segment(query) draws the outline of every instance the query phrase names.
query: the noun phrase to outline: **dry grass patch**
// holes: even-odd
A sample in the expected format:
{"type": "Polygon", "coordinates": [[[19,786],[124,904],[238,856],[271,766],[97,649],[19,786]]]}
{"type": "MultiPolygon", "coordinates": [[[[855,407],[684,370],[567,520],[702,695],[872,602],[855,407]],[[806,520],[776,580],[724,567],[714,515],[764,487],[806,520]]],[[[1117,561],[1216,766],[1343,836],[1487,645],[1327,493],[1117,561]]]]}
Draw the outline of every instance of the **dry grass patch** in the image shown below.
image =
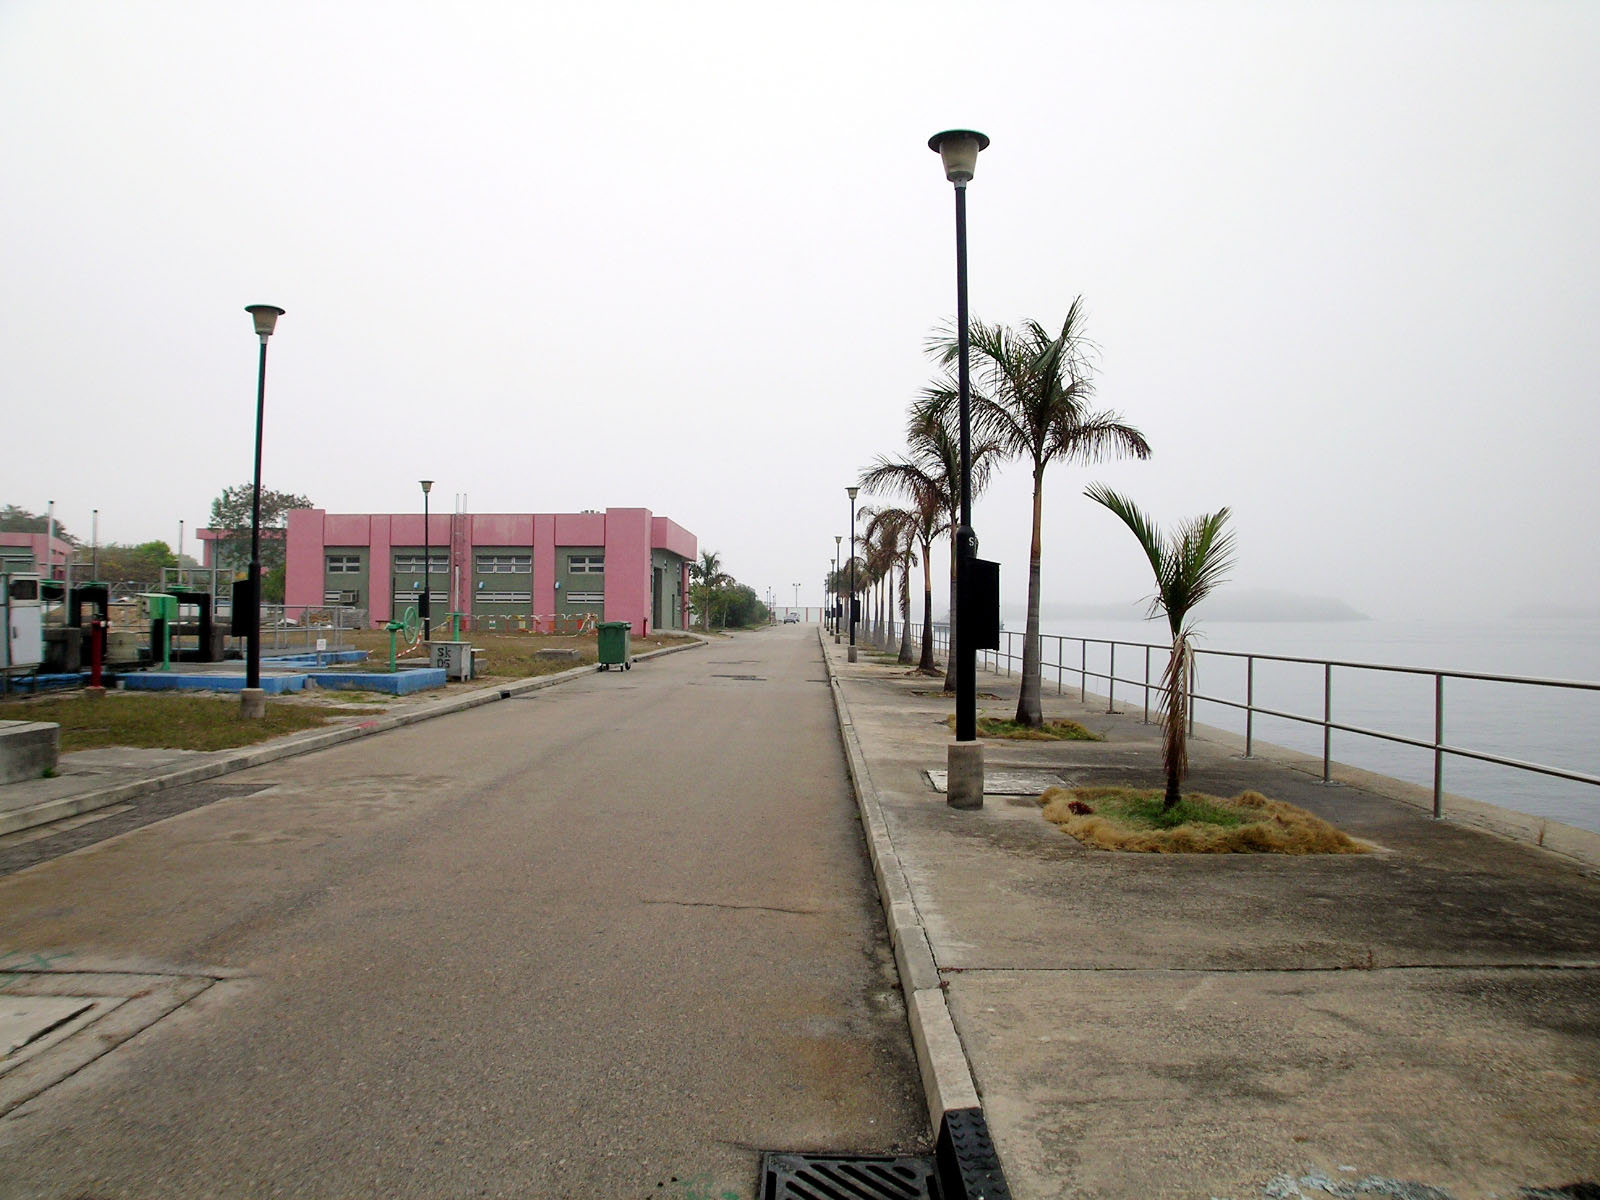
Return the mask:
{"type": "MultiPolygon", "coordinates": [[[[977,730],[980,737],[1000,739],[1058,741],[1066,740],[1079,741],[1104,741],[1103,737],[1070,720],[1046,721],[1042,727],[1036,728],[1008,719],[989,717],[978,717],[977,730]]],[[[953,729],[955,725],[955,716],[946,718],[946,724],[953,729]]]]}
{"type": "Polygon", "coordinates": [[[1249,790],[1229,799],[1188,792],[1171,812],[1162,810],[1162,789],[1091,787],[1049,789],[1039,798],[1046,818],[1088,847],[1143,853],[1363,854],[1368,849],[1332,825],[1297,806],[1249,790]]]}

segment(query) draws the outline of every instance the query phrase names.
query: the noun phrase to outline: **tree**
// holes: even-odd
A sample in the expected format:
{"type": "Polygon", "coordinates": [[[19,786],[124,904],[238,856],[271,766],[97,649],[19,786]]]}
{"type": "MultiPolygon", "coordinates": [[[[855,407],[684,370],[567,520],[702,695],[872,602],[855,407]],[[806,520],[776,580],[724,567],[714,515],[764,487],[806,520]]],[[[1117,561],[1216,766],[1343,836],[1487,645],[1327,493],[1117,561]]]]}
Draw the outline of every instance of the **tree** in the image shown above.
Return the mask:
{"type": "MultiPolygon", "coordinates": [[[[246,483],[225,489],[212,503],[209,526],[227,536],[218,539],[215,549],[215,565],[230,570],[243,570],[248,566],[250,551],[253,483],[246,483]]],[[[313,502],[304,496],[262,488],[260,505],[260,525],[263,530],[281,530],[286,528],[288,512],[293,509],[314,507],[313,502]]],[[[264,596],[266,575],[285,564],[285,538],[275,535],[262,537],[260,547],[264,596]]]]}
{"type": "Polygon", "coordinates": [[[895,637],[892,613],[892,604],[897,598],[901,613],[903,634],[898,654],[899,662],[911,664],[909,608],[909,570],[916,562],[916,514],[906,508],[888,507],[869,507],[863,510],[867,514],[866,538],[869,549],[869,562],[875,547],[885,566],[891,591],[891,614],[888,624],[885,647],[891,646],[895,637]],[[900,585],[898,597],[893,596],[893,580],[896,567],[900,573],[900,585]]]}
{"type": "MultiPolygon", "coordinates": [[[[908,454],[897,461],[880,456],[861,476],[861,485],[870,491],[907,495],[916,507],[927,501],[943,512],[939,532],[949,533],[951,541],[950,592],[950,643],[944,690],[955,691],[956,648],[956,538],[960,506],[960,445],[957,407],[950,399],[955,393],[954,377],[947,375],[926,390],[911,409],[907,428],[908,454]]],[[[999,451],[997,444],[975,431],[971,446],[971,479],[974,497],[983,491],[999,451]]],[[[931,602],[925,619],[922,661],[925,669],[932,667],[931,640],[931,602]]]]}
{"type": "Polygon", "coordinates": [[[1151,601],[1150,618],[1165,611],[1173,641],[1171,655],[1163,680],[1166,710],[1164,720],[1163,757],[1166,780],[1163,810],[1171,810],[1179,802],[1181,781],[1188,768],[1187,748],[1188,686],[1192,674],[1191,610],[1223,581],[1224,574],[1232,566],[1233,534],[1224,528],[1231,511],[1226,507],[1181,524],[1171,536],[1164,539],[1155,523],[1132,502],[1104,485],[1094,484],[1084,494],[1116,514],[1134,534],[1154,570],[1157,590],[1151,601]]]}
{"type": "Polygon", "coordinates": [[[714,615],[713,610],[716,606],[722,591],[732,581],[731,577],[722,572],[720,553],[704,549],[699,560],[690,565],[691,581],[691,599],[701,615],[702,627],[709,632],[714,615]]]}
{"type": "Polygon", "coordinates": [[[162,568],[179,566],[178,560],[167,543],[158,539],[137,545],[108,544],[98,549],[98,578],[112,584],[133,585],[133,590],[151,591],[160,585],[162,568]]]}
{"type": "MultiPolygon", "coordinates": [[[[1042,726],[1040,640],[1043,479],[1051,461],[1099,462],[1110,456],[1149,457],[1150,447],[1141,433],[1111,412],[1091,412],[1086,405],[1094,390],[1087,355],[1082,297],[1073,301],[1058,333],[1052,333],[1036,321],[1027,321],[1017,328],[973,322],[970,335],[975,381],[972,391],[973,422],[998,443],[1004,456],[1026,460],[1032,471],[1032,522],[1027,600],[1027,618],[1016,722],[1035,728],[1042,726]]],[[[953,333],[937,339],[937,349],[946,362],[956,361],[959,349],[953,333]]]]}
{"type": "MultiPolygon", "coordinates": [[[[42,534],[48,532],[49,520],[48,514],[40,515],[15,505],[8,505],[0,509],[0,532],[38,533],[42,534]]],[[[72,536],[58,519],[55,524],[55,536],[75,546],[80,544],[76,538],[72,536]]]]}

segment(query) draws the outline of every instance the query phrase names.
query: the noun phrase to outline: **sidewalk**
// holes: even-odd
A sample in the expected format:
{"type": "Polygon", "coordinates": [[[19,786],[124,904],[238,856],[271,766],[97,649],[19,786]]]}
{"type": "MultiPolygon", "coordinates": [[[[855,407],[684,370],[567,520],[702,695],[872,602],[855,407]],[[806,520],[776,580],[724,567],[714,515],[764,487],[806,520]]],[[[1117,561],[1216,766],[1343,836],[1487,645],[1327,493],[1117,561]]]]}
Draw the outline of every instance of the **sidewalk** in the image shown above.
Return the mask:
{"type": "MultiPolygon", "coordinates": [[[[0,837],[88,814],[165,789],[192,784],[377,733],[535,691],[594,673],[595,665],[587,664],[557,673],[515,680],[498,680],[444,695],[417,693],[391,702],[383,715],[338,723],[238,748],[209,752],[116,747],[63,754],[55,777],[0,785],[0,837]]],[[[631,656],[635,662],[706,645],[699,639],[631,656]]]]}
{"type": "MultiPolygon", "coordinates": [[[[1363,856],[1147,856],[1088,851],[1044,821],[1032,797],[989,795],[981,811],[954,811],[922,772],[944,769],[951,704],[931,681],[862,655],[856,665],[824,635],[841,726],[905,989],[932,1116],[980,1100],[1015,1197],[1312,1198],[1355,1195],[1429,1200],[1592,1194],[1549,1190],[1600,1179],[1600,877],[1543,850],[1430,817],[1364,786],[1333,784],[1203,738],[1192,743],[1189,788],[1232,796],[1248,786],[1311,810],[1378,848],[1363,856]]],[[[985,742],[986,771],[1045,770],[1079,782],[1159,782],[1160,727],[1142,724],[1140,707],[1121,715],[1047,694],[1045,715],[1074,718],[1107,738],[1103,743],[985,742]]],[[[1016,682],[979,673],[980,714],[1012,715],[1016,682]]]]}

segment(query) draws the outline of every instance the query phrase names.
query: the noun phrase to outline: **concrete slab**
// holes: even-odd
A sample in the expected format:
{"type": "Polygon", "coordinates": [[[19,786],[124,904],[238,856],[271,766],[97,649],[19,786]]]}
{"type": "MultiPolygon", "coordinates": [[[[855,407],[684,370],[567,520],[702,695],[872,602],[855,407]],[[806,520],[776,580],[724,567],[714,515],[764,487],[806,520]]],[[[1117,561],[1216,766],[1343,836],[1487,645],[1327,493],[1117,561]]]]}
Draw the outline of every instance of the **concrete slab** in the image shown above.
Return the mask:
{"type": "Polygon", "coordinates": [[[1600,972],[1477,969],[1328,972],[968,972],[950,977],[949,1000],[1017,1197],[1259,1197],[1274,1179],[1315,1173],[1350,1184],[1373,1175],[1441,1188],[1459,1200],[1595,1178],[1600,1166],[1595,1120],[1600,1116],[1600,972]]]}
{"type": "Polygon", "coordinates": [[[0,722],[0,785],[38,779],[55,770],[59,754],[59,727],[56,723],[6,720],[0,722]]]}
{"type": "Polygon", "coordinates": [[[0,994],[0,1070],[4,1070],[14,1055],[25,1047],[44,1038],[52,1031],[94,1006],[92,1000],[81,998],[11,996],[0,994]]]}
{"type": "MultiPolygon", "coordinates": [[[[994,796],[1037,796],[1049,788],[1069,785],[1067,777],[1058,772],[1043,770],[1013,769],[990,767],[984,771],[984,794],[994,796]]],[[[927,769],[923,773],[934,790],[942,793],[948,790],[948,773],[947,769],[927,769]]]]}

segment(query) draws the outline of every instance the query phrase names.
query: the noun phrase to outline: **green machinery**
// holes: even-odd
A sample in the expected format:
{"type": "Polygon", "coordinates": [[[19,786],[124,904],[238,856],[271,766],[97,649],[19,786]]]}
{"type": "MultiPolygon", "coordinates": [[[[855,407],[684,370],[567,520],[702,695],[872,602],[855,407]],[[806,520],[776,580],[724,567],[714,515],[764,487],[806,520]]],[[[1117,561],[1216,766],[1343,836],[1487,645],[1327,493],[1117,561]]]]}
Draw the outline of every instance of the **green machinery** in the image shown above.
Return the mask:
{"type": "Polygon", "coordinates": [[[386,623],[385,628],[390,633],[390,662],[389,669],[391,673],[397,672],[397,640],[403,636],[408,650],[414,648],[421,639],[421,624],[416,607],[408,607],[398,619],[393,619],[386,623]]]}

